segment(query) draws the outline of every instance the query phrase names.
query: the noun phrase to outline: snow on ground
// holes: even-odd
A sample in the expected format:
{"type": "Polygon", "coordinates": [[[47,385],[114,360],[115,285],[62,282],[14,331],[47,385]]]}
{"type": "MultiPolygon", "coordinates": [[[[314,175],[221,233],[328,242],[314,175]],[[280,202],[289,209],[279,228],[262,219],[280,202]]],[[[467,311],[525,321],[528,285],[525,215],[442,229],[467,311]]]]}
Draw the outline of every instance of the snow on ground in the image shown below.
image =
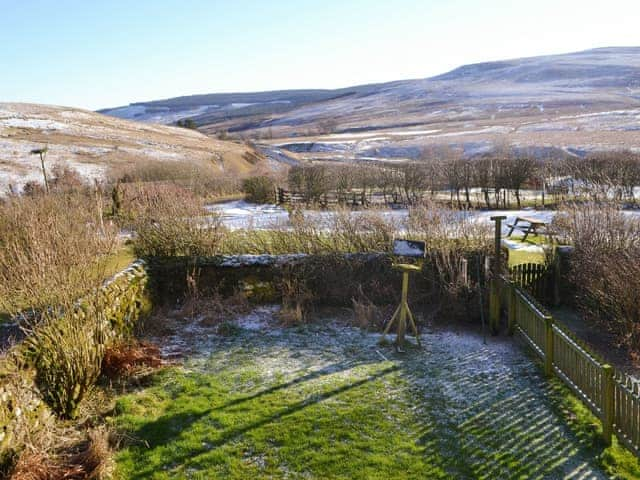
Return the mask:
{"type": "Polygon", "coordinates": [[[539,245],[525,243],[521,241],[504,238],[501,244],[510,250],[515,250],[521,252],[533,253],[540,254],[544,254],[545,252],[544,248],[539,245]]]}
{"type": "Polygon", "coordinates": [[[437,133],[441,131],[441,129],[433,129],[429,130],[415,130],[399,131],[385,132],[389,135],[396,136],[404,136],[423,135],[435,133],[437,133]]]}
{"type": "MultiPolygon", "coordinates": [[[[208,210],[219,215],[223,224],[232,229],[258,229],[285,228],[291,226],[288,212],[280,206],[251,204],[243,200],[222,203],[208,206],[208,210]]],[[[460,212],[460,215],[469,215],[478,222],[485,223],[492,223],[490,217],[503,214],[507,218],[503,225],[503,234],[508,233],[509,228],[505,224],[514,222],[516,216],[526,216],[536,218],[549,223],[555,215],[555,211],[541,210],[524,210],[495,210],[460,212]]],[[[408,209],[401,209],[393,210],[382,209],[349,212],[355,217],[375,213],[381,214],[388,220],[402,227],[408,216],[408,209]]],[[[307,218],[318,220],[322,224],[330,225],[332,218],[337,214],[331,211],[303,210],[303,215],[307,218]]]]}

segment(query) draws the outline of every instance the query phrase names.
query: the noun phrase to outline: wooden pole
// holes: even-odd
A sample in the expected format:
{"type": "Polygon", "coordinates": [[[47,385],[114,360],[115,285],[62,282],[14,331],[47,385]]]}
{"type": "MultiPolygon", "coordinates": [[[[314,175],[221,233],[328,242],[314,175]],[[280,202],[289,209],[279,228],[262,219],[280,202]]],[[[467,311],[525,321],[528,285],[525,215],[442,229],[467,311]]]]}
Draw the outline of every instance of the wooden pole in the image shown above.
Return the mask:
{"type": "Polygon", "coordinates": [[[460,274],[462,279],[462,282],[464,286],[468,286],[469,284],[468,269],[468,262],[466,258],[462,258],[461,260],[461,264],[460,268],[461,268],[460,274]]]}
{"type": "Polygon", "coordinates": [[[490,283],[490,300],[489,307],[490,315],[489,322],[492,335],[497,335],[499,331],[501,306],[500,303],[500,276],[502,272],[502,259],[501,244],[502,222],[507,217],[503,216],[494,216],[490,219],[495,222],[494,255],[494,260],[492,264],[492,277],[490,283]]]}
{"type": "Polygon", "coordinates": [[[495,250],[494,253],[495,257],[494,268],[494,274],[498,274],[502,273],[502,253],[501,248],[502,226],[502,221],[506,219],[506,216],[492,216],[491,220],[495,222],[494,237],[494,246],[495,250]]]}

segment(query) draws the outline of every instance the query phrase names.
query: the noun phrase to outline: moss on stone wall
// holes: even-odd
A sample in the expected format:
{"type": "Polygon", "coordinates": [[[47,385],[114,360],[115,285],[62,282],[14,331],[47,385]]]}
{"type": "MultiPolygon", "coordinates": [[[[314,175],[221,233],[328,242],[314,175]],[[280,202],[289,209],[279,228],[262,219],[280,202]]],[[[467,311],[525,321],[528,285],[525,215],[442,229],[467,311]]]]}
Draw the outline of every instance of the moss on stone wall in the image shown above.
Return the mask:
{"type": "MultiPolygon", "coordinates": [[[[23,343],[15,346],[13,351],[16,355],[6,354],[0,358],[0,479],[8,470],[9,466],[28,441],[33,442],[39,432],[55,421],[52,412],[43,400],[44,390],[39,390],[34,381],[36,370],[28,359],[37,353],[30,350],[28,336],[23,343]],[[28,348],[21,348],[22,344],[28,348]]],[[[145,262],[137,261],[105,283],[99,290],[78,301],[71,314],[80,326],[86,316],[94,309],[104,312],[109,322],[109,326],[106,340],[131,335],[139,319],[150,313],[152,305],[148,285],[148,277],[145,262]]]]}

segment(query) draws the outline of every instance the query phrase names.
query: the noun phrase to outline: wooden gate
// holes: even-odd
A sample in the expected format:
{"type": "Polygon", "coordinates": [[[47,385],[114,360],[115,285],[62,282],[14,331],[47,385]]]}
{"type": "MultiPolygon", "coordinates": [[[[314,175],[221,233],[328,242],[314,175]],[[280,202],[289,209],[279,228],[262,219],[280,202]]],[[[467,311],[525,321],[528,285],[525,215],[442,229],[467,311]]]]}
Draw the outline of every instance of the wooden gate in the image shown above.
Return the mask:
{"type": "Polygon", "coordinates": [[[547,304],[553,301],[553,286],[554,276],[552,267],[544,264],[534,263],[526,263],[513,266],[509,270],[510,280],[518,286],[525,290],[537,300],[543,304],[547,304]]]}

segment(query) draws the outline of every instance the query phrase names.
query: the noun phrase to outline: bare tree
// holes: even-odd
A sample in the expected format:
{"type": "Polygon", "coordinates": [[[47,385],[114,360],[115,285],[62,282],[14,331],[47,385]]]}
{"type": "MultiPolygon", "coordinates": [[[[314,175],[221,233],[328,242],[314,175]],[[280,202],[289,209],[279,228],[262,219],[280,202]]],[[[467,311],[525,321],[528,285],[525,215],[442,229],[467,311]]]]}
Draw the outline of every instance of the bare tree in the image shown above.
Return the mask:
{"type": "Polygon", "coordinates": [[[532,178],[536,170],[536,161],[528,156],[516,157],[518,156],[511,156],[502,160],[504,179],[506,188],[514,192],[518,208],[521,208],[521,189],[525,182],[526,182],[532,178]]]}

